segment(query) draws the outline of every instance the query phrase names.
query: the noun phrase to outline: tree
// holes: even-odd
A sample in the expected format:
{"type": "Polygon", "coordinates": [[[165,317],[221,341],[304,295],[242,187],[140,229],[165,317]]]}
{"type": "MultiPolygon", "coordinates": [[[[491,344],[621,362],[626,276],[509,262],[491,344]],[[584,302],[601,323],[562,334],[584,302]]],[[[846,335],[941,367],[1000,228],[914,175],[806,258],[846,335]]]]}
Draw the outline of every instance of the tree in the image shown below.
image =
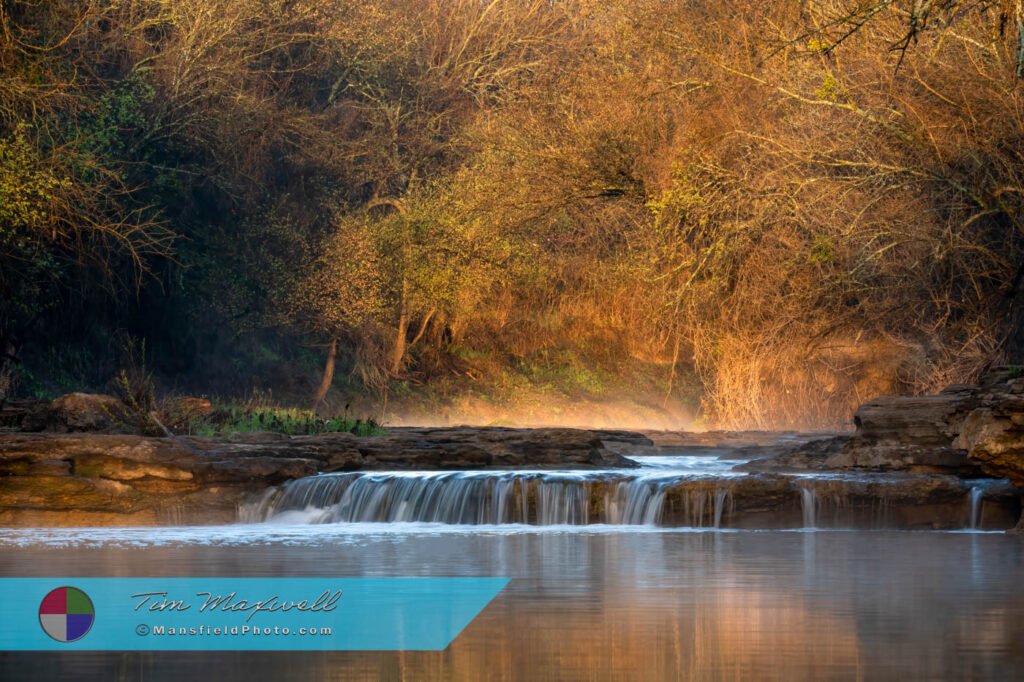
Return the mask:
{"type": "Polygon", "coordinates": [[[291,297],[292,313],[309,332],[328,338],[327,355],[323,375],[313,401],[313,409],[317,408],[326,396],[333,381],[339,340],[344,334],[355,335],[361,327],[371,323],[384,309],[384,283],[377,248],[366,221],[341,220],[337,231],[324,242],[321,252],[304,278],[300,279],[291,297]]]}
{"type": "Polygon", "coordinates": [[[98,148],[79,127],[105,100],[90,98],[68,76],[87,64],[71,47],[86,34],[85,26],[100,15],[98,3],[81,2],[59,7],[20,3],[0,6],[0,165],[0,400],[8,394],[16,365],[44,315],[56,309],[58,301],[102,287],[118,297],[138,290],[144,276],[151,272],[152,259],[169,254],[175,236],[157,212],[140,198],[138,188],[125,179],[125,164],[98,148]]]}

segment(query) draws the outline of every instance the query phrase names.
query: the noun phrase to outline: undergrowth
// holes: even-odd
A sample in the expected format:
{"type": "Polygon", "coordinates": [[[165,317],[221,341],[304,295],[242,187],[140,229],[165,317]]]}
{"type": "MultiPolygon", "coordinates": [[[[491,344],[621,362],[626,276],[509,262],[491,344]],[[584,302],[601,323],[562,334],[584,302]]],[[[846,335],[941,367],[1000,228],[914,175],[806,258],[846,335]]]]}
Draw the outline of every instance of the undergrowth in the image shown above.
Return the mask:
{"type": "Polygon", "coordinates": [[[188,431],[191,435],[210,436],[237,433],[270,432],[291,435],[309,435],[346,432],[359,436],[371,436],[383,433],[383,426],[373,419],[351,418],[347,416],[319,417],[310,410],[296,408],[262,407],[253,409],[242,406],[231,406],[214,410],[210,415],[197,417],[189,422],[188,431]]]}

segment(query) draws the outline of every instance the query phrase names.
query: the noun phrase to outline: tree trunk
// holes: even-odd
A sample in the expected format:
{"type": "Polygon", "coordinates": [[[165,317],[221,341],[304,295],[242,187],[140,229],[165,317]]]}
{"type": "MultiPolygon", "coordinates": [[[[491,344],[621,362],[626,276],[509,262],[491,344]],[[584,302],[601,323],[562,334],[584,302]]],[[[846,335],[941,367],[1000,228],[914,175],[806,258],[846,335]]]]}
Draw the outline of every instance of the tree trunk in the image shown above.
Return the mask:
{"type": "Polygon", "coordinates": [[[436,308],[429,311],[423,319],[421,323],[418,331],[409,344],[409,348],[414,347],[423,336],[428,328],[430,322],[436,311],[436,308]]]}
{"type": "Polygon", "coordinates": [[[400,313],[391,370],[392,374],[397,376],[401,369],[406,350],[407,343],[408,321],[408,304],[407,300],[408,290],[408,284],[407,279],[403,277],[402,288],[402,299],[400,305],[400,313]]]}
{"type": "Polygon", "coordinates": [[[327,356],[321,382],[315,396],[311,410],[315,412],[321,403],[325,398],[332,384],[334,376],[338,341],[338,338],[332,338],[328,347],[327,356]]]}
{"type": "MultiPolygon", "coordinates": [[[[400,305],[400,312],[391,367],[391,374],[396,377],[401,370],[408,345],[407,340],[409,317],[408,291],[409,287],[408,279],[405,273],[410,266],[411,252],[409,241],[408,228],[406,228],[406,239],[403,249],[404,260],[403,264],[402,287],[400,305]]],[[[406,216],[406,206],[400,198],[382,198],[375,196],[366,205],[367,209],[383,205],[391,206],[402,216],[406,216]]],[[[414,181],[416,174],[414,170],[410,182],[414,181]]]]}
{"type": "Polygon", "coordinates": [[[0,355],[0,405],[7,400],[12,392],[14,380],[14,375],[17,363],[17,349],[13,343],[7,343],[0,355]]]}

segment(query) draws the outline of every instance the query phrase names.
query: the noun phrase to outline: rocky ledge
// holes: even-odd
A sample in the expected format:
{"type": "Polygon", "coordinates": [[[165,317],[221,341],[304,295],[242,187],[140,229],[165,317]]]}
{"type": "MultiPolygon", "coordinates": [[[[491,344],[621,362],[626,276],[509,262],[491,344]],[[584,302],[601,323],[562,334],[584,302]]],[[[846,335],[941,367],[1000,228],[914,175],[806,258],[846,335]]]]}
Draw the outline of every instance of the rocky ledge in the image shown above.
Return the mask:
{"type": "Polygon", "coordinates": [[[1024,367],[997,367],[986,373],[979,385],[954,385],[935,395],[882,397],[861,405],[854,417],[855,433],[810,441],[782,453],[749,463],[744,468],[749,471],[799,471],[896,472],[955,475],[964,478],[1007,478],[1017,488],[1024,489],[1024,367]]]}
{"type": "Polygon", "coordinates": [[[953,385],[934,395],[881,397],[861,405],[854,417],[855,433],[816,439],[760,457],[737,468],[753,473],[789,473],[816,472],[908,474],[907,480],[928,475],[966,485],[984,500],[1000,506],[1004,514],[996,527],[1013,526],[1011,519],[1018,518],[1017,531],[1024,530],[1024,518],[1020,517],[1021,493],[1024,488],[1024,367],[1004,366],[990,369],[977,385],[953,385]],[[976,479],[1004,479],[1009,482],[980,482],[972,484],[976,479]]]}
{"type": "Polygon", "coordinates": [[[228,438],[164,437],[93,433],[0,433],[0,526],[30,526],[143,525],[165,523],[208,523],[233,521],[238,503],[252,493],[294,478],[327,472],[380,469],[595,468],[636,467],[635,463],[606,448],[602,439],[642,443],[647,440],[635,434],[567,429],[532,429],[472,428],[420,429],[393,429],[381,436],[359,437],[344,433],[292,437],[270,433],[236,434],[228,438]]]}
{"type": "Polygon", "coordinates": [[[665,502],[662,525],[710,525],[714,516],[726,528],[886,528],[949,530],[956,529],[1005,530],[1013,528],[1021,517],[1021,492],[995,470],[988,470],[952,443],[952,437],[934,438],[935,426],[923,410],[914,411],[913,406],[945,404],[946,395],[911,398],[883,398],[862,406],[857,431],[849,435],[820,432],[642,432],[654,444],[637,446],[609,442],[609,447],[630,455],[670,455],[713,456],[743,462],[732,468],[748,475],[717,478],[698,478],[662,488],[665,502]]]}

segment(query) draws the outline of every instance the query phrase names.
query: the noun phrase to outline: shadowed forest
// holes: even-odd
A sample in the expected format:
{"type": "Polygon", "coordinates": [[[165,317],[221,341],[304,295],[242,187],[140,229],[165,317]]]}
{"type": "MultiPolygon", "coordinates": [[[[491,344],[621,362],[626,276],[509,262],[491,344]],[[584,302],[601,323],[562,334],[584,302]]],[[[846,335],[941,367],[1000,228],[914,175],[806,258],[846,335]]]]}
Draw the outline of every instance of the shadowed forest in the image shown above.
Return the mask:
{"type": "Polygon", "coordinates": [[[253,400],[412,421],[688,423],[737,428],[845,426],[857,404],[880,394],[926,392],[971,379],[993,362],[1020,361],[1024,346],[1024,11],[1019,0],[685,0],[30,0],[0,0],[0,398],[37,397],[148,381],[157,393],[253,400]]]}

